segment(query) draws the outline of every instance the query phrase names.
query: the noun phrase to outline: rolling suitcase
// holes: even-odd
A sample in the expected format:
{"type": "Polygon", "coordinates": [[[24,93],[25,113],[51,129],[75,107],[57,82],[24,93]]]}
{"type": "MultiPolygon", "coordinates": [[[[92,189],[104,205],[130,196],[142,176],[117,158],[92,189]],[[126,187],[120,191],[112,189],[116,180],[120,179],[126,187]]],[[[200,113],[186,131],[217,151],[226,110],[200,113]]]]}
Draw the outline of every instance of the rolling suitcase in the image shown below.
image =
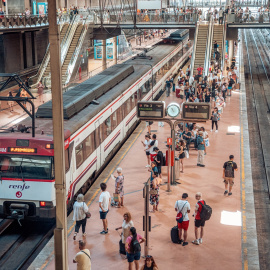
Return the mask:
{"type": "Polygon", "coordinates": [[[179,98],[180,98],[180,88],[176,88],[176,97],[179,98]]]}
{"type": "Polygon", "coordinates": [[[123,255],[126,255],[125,244],[121,242],[123,241],[120,239],[119,244],[119,253],[123,255]]]}
{"type": "Polygon", "coordinates": [[[178,243],[179,241],[178,228],[179,227],[175,226],[171,229],[171,239],[173,243],[178,243]]]}

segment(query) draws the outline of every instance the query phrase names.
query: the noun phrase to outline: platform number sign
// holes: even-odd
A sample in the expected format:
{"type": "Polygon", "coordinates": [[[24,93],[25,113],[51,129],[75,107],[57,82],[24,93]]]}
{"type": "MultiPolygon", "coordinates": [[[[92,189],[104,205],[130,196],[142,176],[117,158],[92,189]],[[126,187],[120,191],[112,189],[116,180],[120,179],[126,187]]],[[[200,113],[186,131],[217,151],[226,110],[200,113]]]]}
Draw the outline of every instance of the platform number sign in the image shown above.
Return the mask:
{"type": "Polygon", "coordinates": [[[184,102],[182,106],[182,119],[185,120],[209,120],[211,115],[210,112],[210,104],[208,103],[200,103],[188,102],[184,102]]]}
{"type": "Polygon", "coordinates": [[[161,101],[152,101],[144,102],[142,101],[137,103],[137,117],[143,120],[143,119],[147,120],[148,119],[159,119],[165,117],[165,102],[161,101]]]}

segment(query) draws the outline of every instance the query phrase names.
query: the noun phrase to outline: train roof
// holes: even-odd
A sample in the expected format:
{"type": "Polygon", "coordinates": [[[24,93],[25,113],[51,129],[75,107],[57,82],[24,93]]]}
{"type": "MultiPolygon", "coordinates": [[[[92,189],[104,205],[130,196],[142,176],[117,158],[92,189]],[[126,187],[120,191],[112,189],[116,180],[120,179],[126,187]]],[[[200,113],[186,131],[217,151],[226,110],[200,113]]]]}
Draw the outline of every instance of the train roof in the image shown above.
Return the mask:
{"type": "MultiPolygon", "coordinates": [[[[135,58],[134,60],[130,59],[124,62],[123,65],[132,65],[134,68],[134,72],[128,76],[118,84],[96,100],[100,103],[96,105],[92,103],[83,109],[71,118],[68,120],[64,120],[64,129],[70,131],[71,134],[73,134],[78,130],[85,124],[92,119],[94,123],[100,118],[99,113],[107,106],[112,102],[118,98],[121,99],[125,94],[124,92],[150,70],[152,66],[156,65],[176,48],[178,44],[163,44],[155,47],[147,53],[147,56],[151,56],[153,58],[151,60],[147,59],[143,59],[135,58]]],[[[36,134],[45,133],[41,136],[51,136],[52,139],[53,130],[52,119],[44,118],[36,118],[35,127],[36,125],[36,134]]],[[[31,118],[29,117],[24,120],[20,123],[26,126],[31,126],[31,118]]],[[[8,133],[0,133],[1,136],[8,133]]],[[[105,80],[103,75],[102,80],[105,80]]],[[[102,71],[99,75],[103,74],[102,71]]],[[[28,136],[32,136],[29,133],[28,136]]],[[[103,121],[106,119],[102,119],[103,121]]]]}

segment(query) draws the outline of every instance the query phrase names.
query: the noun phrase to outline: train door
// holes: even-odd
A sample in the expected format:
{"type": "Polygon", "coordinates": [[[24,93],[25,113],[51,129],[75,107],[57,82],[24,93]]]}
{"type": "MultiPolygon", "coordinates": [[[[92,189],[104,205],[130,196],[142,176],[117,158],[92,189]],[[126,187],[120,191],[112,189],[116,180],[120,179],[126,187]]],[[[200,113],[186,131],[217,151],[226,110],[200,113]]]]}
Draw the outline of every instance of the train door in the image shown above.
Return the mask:
{"type": "Polygon", "coordinates": [[[95,130],[94,134],[95,138],[95,145],[97,161],[97,170],[101,167],[102,163],[102,155],[101,146],[102,138],[101,129],[101,125],[100,120],[99,120],[95,122],[95,130]]]}

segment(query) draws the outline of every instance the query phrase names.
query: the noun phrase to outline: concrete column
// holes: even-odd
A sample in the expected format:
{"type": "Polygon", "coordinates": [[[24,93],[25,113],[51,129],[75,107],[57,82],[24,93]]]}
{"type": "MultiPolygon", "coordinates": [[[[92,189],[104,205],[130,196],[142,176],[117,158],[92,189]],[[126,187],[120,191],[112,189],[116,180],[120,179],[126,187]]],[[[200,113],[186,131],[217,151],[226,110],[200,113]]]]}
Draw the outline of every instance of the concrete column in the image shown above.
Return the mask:
{"type": "Polygon", "coordinates": [[[106,52],[106,40],[102,40],[102,70],[106,70],[107,69],[107,65],[106,52]]]}
{"type": "Polygon", "coordinates": [[[233,59],[234,49],[234,41],[233,40],[229,40],[229,65],[231,65],[232,57],[233,59]]]}
{"type": "Polygon", "coordinates": [[[29,9],[31,12],[32,15],[32,10],[30,8],[30,1],[28,0],[24,0],[25,10],[26,8],[29,9]]]}
{"type": "Polygon", "coordinates": [[[65,170],[64,137],[63,112],[62,74],[61,63],[60,36],[60,28],[57,22],[57,14],[56,16],[57,5],[55,0],[48,0],[49,31],[50,53],[51,83],[52,101],[53,123],[54,151],[55,184],[56,202],[56,227],[54,231],[55,261],[55,269],[68,269],[67,239],[67,221],[66,188],[65,170]]]}
{"type": "Polygon", "coordinates": [[[117,59],[118,55],[117,50],[117,37],[114,37],[113,40],[113,61],[114,59],[113,63],[116,64],[117,64],[117,59]]]}

